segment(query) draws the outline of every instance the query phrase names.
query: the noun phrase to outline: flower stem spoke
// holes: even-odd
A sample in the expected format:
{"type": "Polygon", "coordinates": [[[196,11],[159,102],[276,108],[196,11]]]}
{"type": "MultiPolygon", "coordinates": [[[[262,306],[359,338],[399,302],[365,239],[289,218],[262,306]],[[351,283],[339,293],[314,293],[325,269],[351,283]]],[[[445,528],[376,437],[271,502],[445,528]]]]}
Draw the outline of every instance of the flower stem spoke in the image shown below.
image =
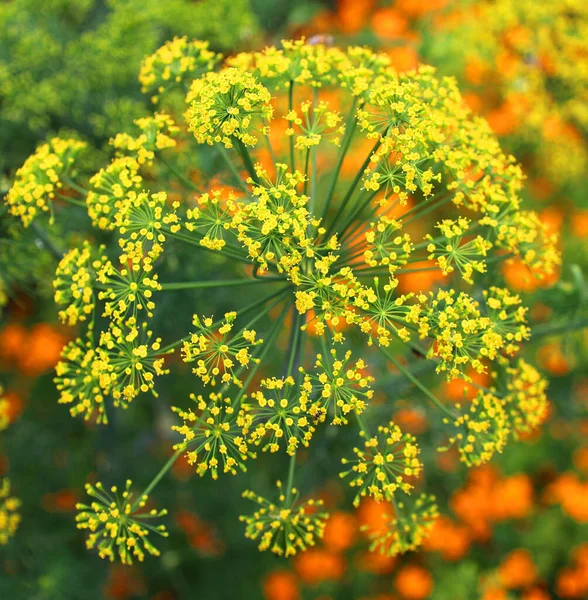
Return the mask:
{"type": "Polygon", "coordinates": [[[246,169],[252,179],[254,183],[258,184],[259,180],[250,154],[247,148],[239,138],[235,138],[234,143],[246,169]]]}
{"type": "Polygon", "coordinates": [[[245,279],[215,280],[204,281],[182,282],[165,283],[161,285],[162,291],[194,289],[224,287],[232,287],[243,286],[262,283],[273,283],[277,281],[284,281],[284,278],[278,277],[267,277],[269,278],[245,279]]]}
{"type": "Polygon", "coordinates": [[[380,349],[387,359],[391,361],[405,377],[409,379],[420,391],[424,393],[427,398],[445,414],[453,420],[457,417],[425,386],[406,368],[392,355],[388,349],[380,346],[380,349]]]}
{"type": "Polygon", "coordinates": [[[200,194],[201,192],[200,188],[197,186],[183,174],[178,170],[159,154],[157,156],[161,163],[172,173],[188,188],[200,194]]]}
{"type": "Polygon", "coordinates": [[[143,493],[138,496],[131,508],[131,512],[134,512],[138,507],[143,496],[148,496],[159,482],[172,467],[184,451],[185,447],[183,446],[174,453],[155,476],[143,492],[143,493]]]}
{"type": "MultiPolygon", "coordinates": [[[[353,101],[346,123],[344,138],[338,156],[337,160],[325,199],[321,218],[324,220],[328,212],[339,177],[340,171],[351,142],[357,123],[355,116],[358,102],[357,96],[353,101]]],[[[333,229],[331,225],[329,232],[333,229]]]]}
{"type": "Polygon", "coordinates": [[[71,188],[79,193],[84,196],[88,195],[89,191],[75,183],[74,181],[67,177],[63,177],[63,181],[71,188]]]}

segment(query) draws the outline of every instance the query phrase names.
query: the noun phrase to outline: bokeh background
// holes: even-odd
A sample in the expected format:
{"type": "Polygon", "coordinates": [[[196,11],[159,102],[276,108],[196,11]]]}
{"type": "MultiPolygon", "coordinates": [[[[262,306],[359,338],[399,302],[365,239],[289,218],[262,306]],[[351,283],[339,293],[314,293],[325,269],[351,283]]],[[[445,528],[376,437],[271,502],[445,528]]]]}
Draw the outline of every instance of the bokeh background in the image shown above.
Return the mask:
{"type": "MultiPolygon", "coordinates": [[[[170,537],[162,542],[162,558],[131,567],[112,566],[87,551],[74,523],[75,506],[90,472],[145,483],[170,452],[168,404],[177,396],[189,393],[183,380],[170,382],[155,403],[143,403],[101,430],[70,418],[67,409],[59,405],[51,376],[62,347],[75,333],[58,325],[51,287],[56,262],[53,241],[34,228],[26,231],[0,210],[0,375],[12,425],[0,433],[0,475],[10,474],[14,494],[22,500],[22,520],[16,536],[0,549],[0,598],[58,600],[91,599],[212,600],[228,598],[279,600],[420,600],[588,598],[588,287],[586,281],[588,258],[587,135],[588,127],[588,7],[577,0],[340,0],[13,0],[0,3],[0,195],[6,192],[15,171],[39,142],[56,133],[87,140],[93,150],[88,160],[99,162],[110,137],[150,110],[137,79],[141,60],[176,34],[208,40],[214,49],[229,54],[292,37],[319,37],[325,43],[369,45],[388,53],[398,71],[410,70],[423,61],[456,78],[470,107],[486,117],[504,145],[523,164],[527,177],[524,199],[561,238],[564,265],[555,276],[529,277],[524,266],[511,260],[503,274],[510,287],[524,295],[535,320],[544,323],[525,353],[549,375],[550,416],[542,430],[517,443],[487,466],[466,472],[451,454],[439,455],[437,471],[429,482],[443,499],[442,517],[422,551],[389,560],[369,552],[360,526],[377,524],[382,512],[377,503],[365,502],[353,513],[336,478],[337,465],[330,447],[315,447],[321,467],[304,473],[307,482],[322,482],[321,495],[332,514],[322,544],[289,562],[256,552],[235,519],[242,485],[228,478],[220,485],[191,477],[191,469],[180,461],[157,491],[158,501],[169,508],[170,537]]],[[[404,429],[426,435],[427,420],[411,407],[408,389],[407,404],[395,417],[404,429]]],[[[400,282],[405,292],[436,285],[428,273],[413,273],[400,282]]],[[[456,402],[473,391],[454,381],[435,390],[442,398],[456,402]]],[[[178,325],[194,311],[195,296],[187,293],[176,309],[178,325]]],[[[231,307],[221,290],[207,294],[220,312],[231,307]]],[[[198,265],[199,278],[216,267],[212,262],[198,265]]]]}

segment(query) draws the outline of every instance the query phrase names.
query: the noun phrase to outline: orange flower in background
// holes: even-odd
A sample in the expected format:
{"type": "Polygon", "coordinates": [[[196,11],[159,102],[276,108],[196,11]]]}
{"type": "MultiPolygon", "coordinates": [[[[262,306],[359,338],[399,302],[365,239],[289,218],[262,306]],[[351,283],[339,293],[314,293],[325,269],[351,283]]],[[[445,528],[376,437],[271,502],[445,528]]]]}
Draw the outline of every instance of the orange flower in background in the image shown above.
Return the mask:
{"type": "Polygon", "coordinates": [[[424,549],[431,552],[434,551],[440,552],[444,560],[451,561],[456,561],[462,558],[467,552],[471,544],[471,537],[467,527],[456,523],[445,515],[440,515],[433,527],[429,535],[425,540],[423,545],[424,549]]]}
{"type": "Polygon", "coordinates": [[[575,451],[573,458],[574,466],[580,471],[584,473],[588,473],[588,447],[582,447],[575,451]]]}
{"type": "Polygon", "coordinates": [[[38,323],[32,327],[28,334],[26,342],[26,348],[21,355],[19,361],[19,368],[26,375],[33,377],[37,376],[53,368],[59,360],[61,352],[68,339],[63,333],[55,327],[46,323],[38,323]]]}
{"type": "Polygon", "coordinates": [[[392,557],[378,552],[365,551],[357,556],[357,569],[364,572],[380,575],[385,575],[391,573],[396,565],[397,561],[396,557],[392,557]]]}
{"type": "Polygon", "coordinates": [[[588,237],[588,210],[577,210],[572,214],[571,221],[571,226],[573,234],[577,237],[582,239],[588,237]]]}
{"type": "Polygon", "coordinates": [[[466,60],[464,75],[467,82],[473,85],[480,85],[488,75],[489,69],[487,63],[475,57],[468,57],[466,60]]]}
{"type": "Polygon", "coordinates": [[[493,585],[487,588],[486,588],[480,600],[508,600],[508,595],[507,591],[500,587],[493,585]]]}
{"type": "Polygon", "coordinates": [[[22,354],[26,346],[27,332],[26,328],[21,323],[7,323],[0,333],[0,356],[3,361],[9,362],[18,361],[22,354]]]}
{"type": "Polygon", "coordinates": [[[357,518],[361,529],[365,528],[364,532],[367,537],[371,534],[387,530],[389,517],[394,514],[393,506],[387,502],[378,502],[371,498],[367,497],[363,498],[357,510],[357,518]]]}
{"type": "Polygon", "coordinates": [[[570,361],[564,353],[560,342],[552,342],[543,345],[537,352],[537,360],[540,367],[555,376],[563,376],[569,373],[571,369],[570,361]]]}
{"type": "Polygon", "coordinates": [[[552,597],[545,591],[540,588],[535,587],[524,591],[522,595],[522,600],[550,600],[552,597]]]}
{"type": "Polygon", "coordinates": [[[559,273],[556,268],[553,273],[548,274],[537,270],[533,271],[518,258],[513,258],[505,261],[502,268],[502,272],[506,283],[513,291],[524,292],[532,292],[539,288],[549,287],[555,284],[559,278],[559,273]]]}
{"type": "Polygon", "coordinates": [[[263,592],[265,600],[299,600],[300,596],[298,584],[295,575],[288,571],[284,570],[277,570],[270,573],[263,581],[263,592]]]}
{"type": "Polygon", "coordinates": [[[534,583],[538,576],[537,570],[529,550],[522,549],[516,549],[507,555],[505,559],[499,567],[499,576],[502,584],[509,589],[516,589],[528,587],[534,583]]]}
{"type": "Polygon", "coordinates": [[[353,514],[340,511],[331,514],[326,524],[322,540],[327,549],[333,552],[341,552],[346,550],[352,546],[356,539],[357,535],[357,523],[353,514]]]}
{"type": "Polygon", "coordinates": [[[378,36],[385,39],[393,39],[402,36],[408,27],[408,21],[399,10],[391,7],[386,7],[378,10],[373,13],[371,22],[373,32],[378,36]]]}
{"type": "Polygon", "coordinates": [[[325,549],[317,548],[310,548],[297,556],[294,560],[294,568],[300,579],[305,583],[309,585],[315,585],[325,581],[340,579],[344,575],[346,568],[345,560],[339,555],[325,549]]]}
{"type": "Polygon", "coordinates": [[[63,489],[53,493],[48,493],[43,496],[42,504],[44,509],[50,512],[70,512],[74,510],[79,498],[75,491],[70,489],[63,489]]]}
{"type": "Polygon", "coordinates": [[[548,487],[545,493],[546,499],[551,502],[561,504],[562,510],[575,520],[581,523],[588,523],[588,482],[582,482],[575,473],[565,473],[558,478],[555,482],[548,487]]]}
{"type": "Polygon", "coordinates": [[[393,420],[402,430],[414,435],[418,435],[424,433],[428,429],[429,423],[425,412],[416,408],[406,408],[398,411],[394,414],[393,420]]]}
{"type": "Polygon", "coordinates": [[[433,579],[430,573],[422,567],[415,565],[406,565],[401,568],[395,578],[394,584],[397,591],[407,600],[422,600],[428,597],[431,593],[433,589],[433,579]]]}
{"type": "Polygon", "coordinates": [[[398,46],[388,50],[387,53],[391,61],[391,65],[397,72],[401,73],[416,69],[419,64],[419,56],[415,49],[410,46],[398,46]]]}
{"type": "Polygon", "coordinates": [[[339,21],[339,26],[342,32],[350,34],[355,33],[362,29],[366,24],[375,4],[374,0],[337,0],[337,13],[339,21]]]}
{"type": "Polygon", "coordinates": [[[407,268],[416,269],[409,273],[399,273],[397,276],[399,282],[398,287],[399,292],[404,294],[409,293],[425,292],[432,289],[442,282],[447,280],[447,277],[443,275],[440,269],[436,267],[433,261],[425,260],[411,263],[407,268]]]}
{"type": "Polygon", "coordinates": [[[193,513],[183,510],[179,510],[175,517],[176,522],[180,528],[184,530],[192,547],[196,549],[201,553],[208,556],[220,556],[224,550],[224,544],[218,539],[218,535],[214,528],[199,517],[193,513]]]}
{"type": "Polygon", "coordinates": [[[23,400],[21,396],[16,392],[12,390],[9,390],[2,395],[2,399],[6,401],[7,405],[4,410],[3,414],[7,417],[10,423],[16,421],[22,412],[23,408],[23,400]]]}
{"type": "Polygon", "coordinates": [[[532,484],[528,475],[521,473],[496,481],[492,489],[491,510],[491,515],[494,520],[498,521],[510,519],[518,519],[523,518],[529,515],[533,506],[534,494],[532,484]]]}
{"type": "Polygon", "coordinates": [[[401,13],[412,19],[422,17],[431,12],[437,11],[443,8],[448,4],[449,0],[395,0],[395,6],[401,13]]]}
{"type": "Polygon", "coordinates": [[[516,129],[519,124],[519,121],[516,108],[513,104],[507,100],[500,106],[490,111],[486,116],[487,121],[495,133],[499,136],[504,136],[512,134],[516,129]]]}
{"type": "Polygon", "coordinates": [[[556,588],[558,596],[562,598],[572,598],[576,599],[584,598],[588,591],[588,544],[582,544],[574,549],[572,556],[574,565],[561,570],[558,575],[556,588]]]}
{"type": "Polygon", "coordinates": [[[146,588],[145,583],[141,576],[139,569],[131,567],[119,565],[111,565],[109,572],[108,579],[104,591],[106,597],[117,600],[124,600],[138,596],[144,596],[146,592],[146,588]]]}

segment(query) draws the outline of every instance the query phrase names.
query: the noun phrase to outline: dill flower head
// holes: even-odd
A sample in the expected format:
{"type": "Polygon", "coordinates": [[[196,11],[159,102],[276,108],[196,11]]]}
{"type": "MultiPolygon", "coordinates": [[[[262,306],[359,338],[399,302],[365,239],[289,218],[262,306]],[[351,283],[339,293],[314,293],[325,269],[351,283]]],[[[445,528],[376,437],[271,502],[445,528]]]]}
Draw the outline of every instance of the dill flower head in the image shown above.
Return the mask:
{"type": "Polygon", "coordinates": [[[125,205],[125,201],[129,191],[139,191],[142,183],[142,177],[138,174],[139,164],[133,156],[123,156],[114,159],[111,163],[90,178],[91,188],[86,197],[88,212],[94,226],[104,230],[113,230],[115,226],[115,216],[125,205]]]}
{"type": "Polygon", "coordinates": [[[402,433],[397,424],[391,423],[387,426],[379,426],[377,435],[369,438],[362,430],[360,435],[366,438],[362,448],[354,448],[355,459],[342,459],[343,465],[350,465],[350,469],[340,474],[341,478],[351,477],[349,484],[352,488],[359,488],[352,503],[357,507],[362,497],[371,496],[377,501],[391,500],[398,489],[407,494],[412,490],[412,485],[407,479],[419,476],[423,466],[419,459],[419,448],[413,435],[402,433]]]}
{"type": "Polygon", "coordinates": [[[145,117],[135,120],[135,124],[141,132],[136,138],[125,133],[117,134],[111,141],[112,146],[123,156],[131,156],[141,165],[150,165],[154,159],[155,153],[165,149],[175,147],[177,142],[174,138],[179,130],[172,118],[165,113],[156,113],[151,117],[145,117]]]}
{"type": "Polygon", "coordinates": [[[194,314],[193,323],[196,329],[182,345],[182,357],[185,363],[196,362],[193,372],[206,384],[216,385],[218,379],[223,383],[232,383],[240,387],[243,383],[236,372],[249,367],[256,360],[251,357],[251,349],[264,341],[256,338],[256,330],[245,329],[235,334],[231,334],[237,314],[236,312],[225,313],[223,320],[215,322],[212,317],[206,317],[200,318],[194,314]]]}
{"type": "Polygon", "coordinates": [[[254,146],[258,140],[254,132],[266,129],[265,121],[271,119],[273,112],[270,102],[271,96],[269,91],[250,74],[231,68],[216,73],[207,73],[204,78],[196,80],[190,89],[191,106],[187,113],[190,128],[199,143],[213,144],[219,142],[230,149],[237,140],[246,146],[254,146]]]}
{"type": "Polygon", "coordinates": [[[375,531],[369,532],[370,543],[370,550],[388,556],[392,556],[414,550],[420,546],[430,533],[439,515],[438,508],[434,496],[422,494],[408,506],[403,502],[396,502],[389,518],[388,526],[375,531]]]}
{"type": "Polygon", "coordinates": [[[385,543],[397,552],[416,547],[436,512],[427,498],[411,503],[403,501],[422,469],[417,441],[381,415],[398,400],[397,378],[406,378],[410,394],[447,419],[431,418],[432,427],[445,428],[467,464],[480,464],[502,449],[512,427],[525,427],[526,412],[535,410],[540,389],[528,374],[528,384],[510,390],[484,390],[462,414],[451,411],[431,391],[440,377],[468,379],[468,371],[486,372],[509,362],[529,336],[523,301],[502,285],[501,263],[514,253],[530,268],[559,260],[554,240],[544,237],[538,220],[521,210],[522,171],[513,158],[504,154],[487,123],[469,112],[452,78],[438,77],[430,66],[400,76],[389,67],[389,58],[364,48],[338,49],[301,40],[235,56],[193,81],[187,96],[186,130],[181,137],[170,117],[162,113],[137,121],[138,137],[121,133],[112,140],[118,157],[94,178],[87,200],[96,226],[111,230],[115,248],[93,273],[86,273],[90,258],[70,255],[68,277],[76,273],[76,288],[64,276],[58,286],[74,319],[96,312],[87,336],[69,346],[57,371],[61,400],[78,413],[104,421],[104,405],[126,408],[143,393],[157,394],[157,379],[176,368],[204,389],[191,396],[191,406],[174,409],[182,421],[172,427],[180,436],[175,456],[185,454],[199,475],[237,474],[258,457],[251,450],[254,446],[290,460],[288,479],[275,504],[247,491],[260,508],[246,522],[246,535],[278,554],[290,555],[311,545],[322,531],[324,516],[312,513],[313,504],[296,501],[296,457],[302,448],[312,464],[316,438],[347,435],[345,427],[361,433],[362,441],[345,473],[357,501],[367,495],[397,504],[396,524],[385,543]],[[169,331],[176,331],[175,292],[212,289],[224,315],[215,314],[208,293],[197,295],[197,316],[169,341],[169,331]],[[170,274],[194,273],[207,252],[214,273],[209,280],[169,281],[170,274]],[[202,151],[203,165],[214,163],[214,178],[193,178],[191,159],[202,151]],[[177,350],[186,365],[165,364],[165,355],[177,350]],[[422,378],[413,357],[433,367],[422,378]],[[413,274],[424,275],[425,282],[406,289],[413,274]],[[377,392],[386,401],[372,407],[377,392]],[[219,156],[207,156],[211,145],[219,156]]]}
{"type": "Polygon", "coordinates": [[[94,347],[90,340],[84,340],[77,338],[66,345],[62,351],[60,360],[55,367],[56,375],[54,379],[56,387],[60,394],[58,403],[70,405],[70,413],[74,416],[83,415],[86,420],[95,419],[97,423],[108,423],[104,401],[114,383],[113,368],[104,352],[94,347]]]}
{"type": "Polygon", "coordinates": [[[153,103],[157,103],[160,97],[176,85],[195,79],[205,72],[210,71],[222,57],[209,49],[209,42],[197,40],[190,41],[185,37],[176,37],[162,46],[153,54],[145,58],[141,66],[139,77],[143,93],[150,94],[153,103]]]}
{"type": "Polygon", "coordinates": [[[314,431],[313,420],[310,416],[305,398],[300,395],[293,376],[283,378],[263,379],[260,384],[261,389],[251,394],[249,402],[253,404],[251,431],[249,438],[256,445],[262,445],[262,450],[266,451],[277,452],[281,446],[285,446],[287,453],[293,456],[300,445],[308,447],[314,431]]]}
{"type": "MultiPolygon", "coordinates": [[[[255,541],[259,540],[259,551],[269,550],[279,556],[290,557],[314,545],[322,537],[328,514],[319,511],[323,501],[310,499],[304,502],[294,501],[287,497],[282,488],[282,484],[278,480],[278,501],[274,503],[251,491],[244,491],[243,497],[256,503],[260,507],[250,516],[240,516],[240,520],[245,523],[245,536],[255,541]]],[[[290,492],[295,498],[298,492],[294,487],[290,492]]]]}
{"type": "Polygon", "coordinates": [[[195,403],[195,409],[183,410],[174,406],[173,409],[183,421],[183,425],[171,427],[185,438],[182,442],[173,446],[175,450],[185,450],[188,461],[191,465],[196,465],[196,472],[200,477],[210,472],[212,479],[217,479],[219,471],[236,475],[238,470],[247,471],[245,461],[255,455],[248,450],[248,444],[243,432],[251,422],[247,414],[248,407],[244,406],[236,410],[231,403],[231,399],[216,393],[210,393],[209,397],[190,395],[191,400],[195,403]]]}
{"type": "Polygon", "coordinates": [[[95,306],[95,296],[94,289],[98,272],[103,268],[105,259],[102,255],[105,246],[100,246],[96,251],[88,241],[84,241],[81,248],[75,248],[71,250],[62,258],[57,267],[53,284],[55,292],[54,297],[55,303],[59,305],[65,305],[65,308],[59,311],[59,317],[62,322],[71,325],[84,321],[92,314],[95,306]]]}
{"type": "Polygon", "coordinates": [[[8,401],[4,396],[4,387],[0,385],[0,431],[6,429],[10,423],[10,405],[8,401]]]}
{"type": "Polygon", "coordinates": [[[21,517],[18,511],[21,505],[21,501],[17,498],[10,495],[11,489],[10,480],[4,477],[0,482],[0,545],[6,545],[11,537],[13,537],[21,521],[21,517]]]}
{"type": "Polygon", "coordinates": [[[311,374],[306,374],[302,386],[302,394],[305,402],[310,404],[308,412],[316,421],[324,421],[328,414],[332,415],[332,425],[348,424],[348,414],[360,415],[367,406],[373,395],[373,390],[369,387],[374,378],[364,373],[366,366],[362,358],[353,363],[351,359],[351,351],[347,351],[342,359],[338,358],[336,349],[332,349],[324,355],[318,353],[315,365],[316,371],[311,374]]]}
{"type": "Polygon", "coordinates": [[[524,360],[520,358],[514,365],[506,368],[504,387],[499,387],[503,393],[503,401],[506,418],[513,430],[513,434],[517,437],[521,434],[528,433],[540,426],[547,417],[549,404],[546,394],[548,382],[535,368],[524,360]]]}
{"type": "MultiPolygon", "coordinates": [[[[449,443],[457,446],[460,456],[460,460],[468,466],[478,466],[489,461],[496,452],[501,453],[505,446],[511,431],[502,401],[491,392],[486,392],[481,390],[460,415],[451,424],[448,419],[444,419],[444,423],[452,425],[456,432],[449,436],[449,443]]],[[[462,406],[457,403],[456,408],[461,411],[462,406]]]]}
{"type": "Polygon", "coordinates": [[[86,485],[86,492],[93,500],[89,505],[80,503],[76,505],[78,512],[76,519],[78,529],[88,530],[87,548],[91,549],[96,548],[100,557],[112,561],[119,560],[124,565],[131,565],[135,559],[143,561],[146,553],[158,557],[160,553],[149,539],[149,533],[156,533],[164,537],[168,536],[165,526],[152,524],[152,520],[167,515],[167,510],[145,509],[149,498],[144,495],[136,499],[130,490],[132,482],[127,480],[124,491],[120,492],[116,486],[107,489],[100,483],[86,485]]]}
{"type": "Polygon", "coordinates": [[[34,154],[29,157],[22,167],[17,170],[15,180],[5,199],[11,214],[20,218],[24,226],[28,227],[36,216],[43,212],[52,212],[52,204],[63,185],[63,178],[72,173],[73,166],[77,156],[87,145],[83,142],[72,139],[55,138],[38,146],[34,154]]]}

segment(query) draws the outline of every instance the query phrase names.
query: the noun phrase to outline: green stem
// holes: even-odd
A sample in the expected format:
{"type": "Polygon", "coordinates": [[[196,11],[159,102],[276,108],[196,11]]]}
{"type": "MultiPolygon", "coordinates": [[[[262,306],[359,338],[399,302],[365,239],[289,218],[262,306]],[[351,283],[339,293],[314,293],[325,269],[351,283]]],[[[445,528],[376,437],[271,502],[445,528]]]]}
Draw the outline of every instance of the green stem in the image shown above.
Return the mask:
{"type": "Polygon", "coordinates": [[[158,159],[165,165],[168,170],[172,173],[189,188],[194,191],[200,194],[201,190],[191,181],[180,172],[173,166],[164,159],[161,155],[157,154],[158,159]]]}
{"type": "Polygon", "coordinates": [[[276,281],[282,281],[285,279],[280,277],[273,278],[245,279],[222,280],[183,282],[163,283],[160,290],[165,291],[178,290],[195,289],[221,287],[234,287],[262,283],[273,283],[276,281]]]}
{"type": "Polygon", "coordinates": [[[353,195],[355,190],[370,162],[371,157],[378,148],[381,143],[381,138],[379,138],[363,163],[355,177],[351,185],[341,203],[339,210],[332,223],[329,231],[332,231],[333,225],[341,215],[347,204],[353,195]]]}
{"type": "MultiPolygon", "coordinates": [[[[338,180],[340,171],[351,142],[357,123],[355,115],[359,98],[355,97],[346,122],[346,128],[343,141],[341,147],[325,199],[321,219],[326,218],[338,180]]],[[[332,229],[332,225],[329,230],[329,233],[332,229]]]]}
{"type": "Polygon", "coordinates": [[[229,156],[226,150],[222,144],[217,144],[217,148],[221,156],[225,162],[228,167],[230,172],[238,185],[248,194],[251,192],[242,178],[241,175],[229,156]]]}
{"type": "Polygon", "coordinates": [[[254,183],[259,184],[259,179],[255,170],[255,168],[248,150],[241,140],[235,137],[234,143],[242,159],[245,168],[249,174],[254,183]]]}
{"type": "Polygon", "coordinates": [[[82,187],[77,185],[74,181],[67,177],[63,177],[63,181],[70,187],[76,191],[84,196],[88,195],[89,191],[82,187]]]}
{"type": "MultiPolygon", "coordinates": [[[[290,161],[291,173],[294,173],[295,169],[295,160],[294,141],[294,137],[292,134],[289,141],[290,149],[290,161]]],[[[293,111],[293,93],[294,81],[290,80],[289,90],[288,94],[289,100],[289,112],[293,111]]]]}
{"type": "Polygon", "coordinates": [[[361,430],[362,431],[364,435],[366,440],[370,439],[371,435],[370,437],[369,431],[365,422],[365,420],[362,414],[357,414],[356,412],[356,417],[361,430]]]}
{"type": "Polygon", "coordinates": [[[137,497],[131,508],[131,512],[135,511],[140,503],[143,496],[149,496],[149,495],[159,482],[172,467],[185,450],[185,445],[184,445],[174,453],[156,475],[145,489],[141,495],[137,497]]]}
{"type": "Polygon", "coordinates": [[[33,230],[42,243],[54,256],[57,260],[61,260],[64,256],[64,251],[58,248],[50,239],[42,228],[37,222],[33,221],[31,226],[33,230]]]}
{"type": "Polygon", "coordinates": [[[584,319],[570,323],[548,324],[537,325],[531,328],[531,338],[533,341],[540,338],[552,335],[556,335],[579,330],[584,329],[588,327],[588,319],[584,319]]]}
{"type": "Polygon", "coordinates": [[[294,478],[295,471],[296,465],[296,451],[294,454],[290,456],[287,484],[286,487],[286,506],[290,507],[292,503],[292,494],[294,478]]]}
{"type": "Polygon", "coordinates": [[[57,196],[61,199],[77,207],[87,209],[87,206],[85,202],[70,197],[60,193],[57,193],[57,196]]]}
{"type": "Polygon", "coordinates": [[[424,393],[430,401],[445,414],[453,420],[457,419],[455,414],[454,414],[433,394],[407,369],[397,360],[394,358],[386,348],[380,346],[380,349],[387,358],[397,367],[399,371],[413,383],[418,389],[424,393]]]}
{"type": "Polygon", "coordinates": [[[239,402],[249,386],[261,365],[262,365],[267,354],[272,347],[274,341],[278,334],[288,309],[288,306],[286,306],[276,321],[273,328],[271,329],[268,337],[263,341],[263,349],[259,356],[254,357],[257,361],[251,369],[247,377],[232,403],[234,408],[239,402]]]}

